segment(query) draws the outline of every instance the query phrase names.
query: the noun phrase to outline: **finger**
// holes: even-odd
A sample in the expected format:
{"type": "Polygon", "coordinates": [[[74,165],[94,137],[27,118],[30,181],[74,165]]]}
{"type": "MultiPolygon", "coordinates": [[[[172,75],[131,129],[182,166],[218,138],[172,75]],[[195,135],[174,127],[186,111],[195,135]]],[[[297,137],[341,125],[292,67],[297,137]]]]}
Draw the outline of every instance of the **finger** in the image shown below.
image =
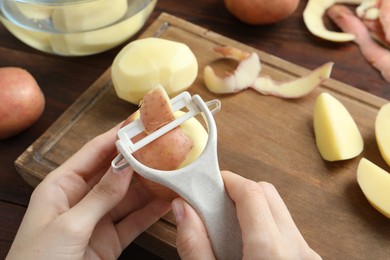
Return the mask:
{"type": "Polygon", "coordinates": [[[129,189],[127,193],[123,199],[110,213],[111,219],[113,223],[117,223],[132,212],[140,209],[146,206],[149,202],[155,198],[145,187],[145,186],[138,182],[131,184],[129,189]]]}
{"type": "Polygon", "coordinates": [[[286,205],[280,195],[276,189],[272,184],[265,182],[258,183],[260,184],[265,193],[266,197],[269,202],[269,206],[275,221],[281,233],[282,233],[291,237],[295,237],[293,241],[298,237],[303,238],[300,233],[286,205]]]}
{"type": "Polygon", "coordinates": [[[57,172],[68,173],[74,174],[75,173],[81,176],[85,179],[93,178],[96,181],[92,185],[98,182],[103,174],[106,172],[107,167],[110,163],[116,153],[115,140],[116,142],[116,134],[119,129],[120,125],[118,125],[106,132],[102,134],[97,136],[87,143],[77,152],[72,156],[61,166],[56,170],[57,172]]]}
{"type": "Polygon", "coordinates": [[[168,213],[171,207],[170,203],[166,201],[155,199],[148,204],[144,207],[130,214],[121,221],[115,225],[119,239],[122,249],[126,248],[131,242],[143,232],[148,229],[151,225],[158,221],[161,217],[168,213]]]}
{"type": "Polygon", "coordinates": [[[121,201],[127,192],[133,173],[133,172],[129,167],[119,172],[113,172],[112,168],[110,167],[106,174],[102,178],[82,200],[67,212],[65,213],[68,218],[78,222],[77,223],[78,227],[86,229],[92,233],[93,230],[97,222],[121,201]]]}
{"type": "Polygon", "coordinates": [[[182,199],[178,198],[172,202],[172,209],[176,220],[177,230],[176,246],[181,259],[215,259],[207,233],[205,228],[201,220],[191,206],[182,199]]]}
{"type": "Polygon", "coordinates": [[[264,191],[260,185],[253,181],[233,173],[225,171],[223,171],[222,176],[228,193],[236,205],[237,215],[242,232],[243,241],[244,245],[251,246],[259,246],[258,242],[265,242],[275,240],[279,234],[278,228],[275,222],[264,191]],[[263,240],[264,236],[268,236],[266,240],[263,240]]]}

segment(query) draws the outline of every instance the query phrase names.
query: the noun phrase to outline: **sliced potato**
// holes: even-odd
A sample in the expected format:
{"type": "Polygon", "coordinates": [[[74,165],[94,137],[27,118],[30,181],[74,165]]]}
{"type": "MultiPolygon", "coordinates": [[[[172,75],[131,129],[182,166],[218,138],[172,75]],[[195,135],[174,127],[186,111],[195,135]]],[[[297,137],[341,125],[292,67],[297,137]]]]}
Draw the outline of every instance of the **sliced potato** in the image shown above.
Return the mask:
{"type": "Polygon", "coordinates": [[[369,202],[373,207],[384,215],[388,218],[390,218],[390,174],[378,166],[366,159],[362,158],[359,163],[357,170],[357,181],[364,194],[369,202]]]}
{"type": "Polygon", "coordinates": [[[377,115],[375,123],[375,133],[376,139],[381,155],[388,165],[390,165],[390,103],[387,104],[383,106],[382,106],[377,115]]]}
{"type": "Polygon", "coordinates": [[[357,156],[363,151],[364,143],[360,132],[355,122],[349,112],[343,104],[329,93],[323,92],[317,97],[314,112],[314,129],[317,147],[323,159],[329,161],[334,161],[350,159],[357,156]]]}

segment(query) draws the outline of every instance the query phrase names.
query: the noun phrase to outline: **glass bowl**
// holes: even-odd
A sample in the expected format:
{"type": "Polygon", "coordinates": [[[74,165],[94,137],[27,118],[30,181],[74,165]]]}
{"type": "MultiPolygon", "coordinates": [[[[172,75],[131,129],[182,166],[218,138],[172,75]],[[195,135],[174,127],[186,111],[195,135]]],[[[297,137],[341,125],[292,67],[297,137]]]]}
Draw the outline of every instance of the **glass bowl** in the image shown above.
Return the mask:
{"type": "Polygon", "coordinates": [[[81,56],[90,55],[102,52],[117,46],[127,40],[142,28],[155,6],[158,0],[43,0],[0,0],[0,20],[9,31],[16,37],[28,45],[43,52],[66,56],[81,56]]]}

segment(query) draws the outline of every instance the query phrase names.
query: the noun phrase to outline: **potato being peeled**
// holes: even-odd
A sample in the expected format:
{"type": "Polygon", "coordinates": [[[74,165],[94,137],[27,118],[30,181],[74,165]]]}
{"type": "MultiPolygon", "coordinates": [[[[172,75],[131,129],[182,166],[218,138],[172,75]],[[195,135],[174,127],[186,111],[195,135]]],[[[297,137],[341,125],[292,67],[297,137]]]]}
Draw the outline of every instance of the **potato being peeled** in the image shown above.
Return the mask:
{"type": "MultiPolygon", "coordinates": [[[[208,137],[208,133],[197,119],[192,118],[150,143],[134,153],[134,157],[143,164],[154,169],[169,171],[183,167],[191,163],[198,157],[205,147],[208,137]]],[[[148,92],[141,103],[140,109],[133,114],[124,122],[123,126],[128,124],[140,117],[144,126],[146,131],[133,138],[133,143],[141,139],[183,114],[185,112],[179,111],[173,113],[170,106],[170,101],[165,91],[161,86],[148,92]]],[[[141,182],[155,195],[166,200],[170,201],[179,196],[176,193],[161,185],[146,179],[139,175],[136,175],[139,181],[141,182]]]]}
{"type": "Polygon", "coordinates": [[[4,67],[0,69],[0,88],[1,92],[0,97],[0,140],[17,134],[35,123],[41,115],[44,109],[45,103],[45,99],[43,94],[35,79],[33,77],[29,72],[23,69],[15,67],[4,67]]]}
{"type": "Polygon", "coordinates": [[[111,71],[112,81],[116,92],[119,97],[134,104],[139,104],[145,94],[150,90],[160,85],[164,87],[169,96],[174,96],[184,91],[189,88],[196,78],[198,73],[198,65],[196,57],[188,46],[182,43],[158,38],[146,38],[131,42],[120,51],[114,60],[111,71]]]}

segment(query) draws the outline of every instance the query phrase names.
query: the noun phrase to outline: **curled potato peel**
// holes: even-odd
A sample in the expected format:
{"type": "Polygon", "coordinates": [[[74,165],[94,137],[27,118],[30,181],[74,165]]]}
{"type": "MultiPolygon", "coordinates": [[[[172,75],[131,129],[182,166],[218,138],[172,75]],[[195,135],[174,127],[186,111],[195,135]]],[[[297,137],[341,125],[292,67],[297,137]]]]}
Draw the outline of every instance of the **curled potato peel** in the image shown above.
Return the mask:
{"type": "Polygon", "coordinates": [[[323,17],[327,9],[333,5],[337,3],[341,3],[342,2],[348,4],[361,4],[363,0],[346,0],[342,1],[334,0],[309,0],[304,10],[303,15],[304,22],[308,30],[314,35],[321,38],[332,41],[337,42],[344,42],[353,41],[355,38],[354,34],[348,33],[331,31],[326,28],[323,21],[323,17]]]}
{"type": "Polygon", "coordinates": [[[255,53],[250,53],[231,47],[218,47],[213,50],[220,53],[225,57],[233,59],[239,62],[238,66],[234,72],[224,77],[219,77],[211,66],[206,66],[204,70],[204,79],[206,87],[213,93],[222,94],[235,93],[250,88],[264,95],[271,95],[284,98],[298,98],[307,95],[325,80],[329,78],[333,67],[333,63],[329,62],[309,73],[308,75],[284,82],[277,82],[268,76],[260,75],[261,67],[259,56],[255,53]]]}

